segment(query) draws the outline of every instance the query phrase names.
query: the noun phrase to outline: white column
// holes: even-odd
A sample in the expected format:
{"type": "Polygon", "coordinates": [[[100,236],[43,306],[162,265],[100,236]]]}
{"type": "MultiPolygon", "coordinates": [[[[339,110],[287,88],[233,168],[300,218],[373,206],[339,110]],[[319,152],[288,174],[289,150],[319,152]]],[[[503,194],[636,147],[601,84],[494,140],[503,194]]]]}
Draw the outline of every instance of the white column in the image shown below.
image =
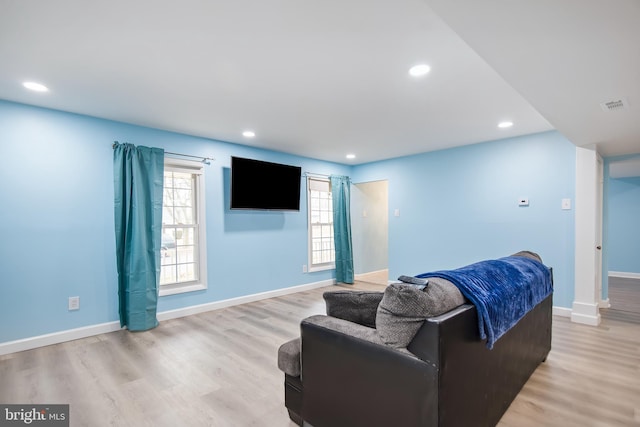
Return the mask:
{"type": "Polygon", "coordinates": [[[575,207],[575,288],[571,319],[574,322],[597,326],[600,322],[600,316],[598,307],[599,297],[597,296],[596,273],[597,220],[597,203],[598,169],[597,154],[595,150],[581,147],[576,147],[576,184],[575,207]]]}

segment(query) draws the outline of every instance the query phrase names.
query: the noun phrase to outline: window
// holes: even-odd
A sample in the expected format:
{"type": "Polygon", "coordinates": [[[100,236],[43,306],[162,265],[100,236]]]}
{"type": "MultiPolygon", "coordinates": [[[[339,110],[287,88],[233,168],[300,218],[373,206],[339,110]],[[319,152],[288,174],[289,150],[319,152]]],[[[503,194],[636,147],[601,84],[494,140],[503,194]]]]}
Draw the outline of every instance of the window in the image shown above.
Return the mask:
{"type": "Polygon", "coordinates": [[[204,203],[203,163],[166,158],[165,162],[164,177],[162,227],[161,256],[160,296],[205,289],[207,285],[206,276],[206,251],[204,203]]]}
{"type": "Polygon", "coordinates": [[[332,197],[331,193],[330,182],[326,179],[308,177],[307,181],[308,195],[309,235],[309,271],[316,271],[335,268],[335,256],[334,241],[333,220],[332,197]]]}

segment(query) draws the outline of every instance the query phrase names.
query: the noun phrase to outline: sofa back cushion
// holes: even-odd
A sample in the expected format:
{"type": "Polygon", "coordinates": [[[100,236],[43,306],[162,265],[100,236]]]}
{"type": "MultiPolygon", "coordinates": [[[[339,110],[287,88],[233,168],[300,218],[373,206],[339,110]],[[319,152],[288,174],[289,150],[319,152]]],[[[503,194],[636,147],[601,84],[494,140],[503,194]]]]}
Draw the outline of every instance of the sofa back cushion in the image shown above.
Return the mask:
{"type": "Polygon", "coordinates": [[[412,285],[402,284],[390,284],[386,289],[383,297],[378,307],[376,319],[376,328],[382,340],[388,345],[398,348],[404,348],[408,346],[424,322],[426,318],[440,315],[463,304],[465,300],[457,287],[447,280],[438,278],[430,278],[427,287],[421,290],[412,285]]]}

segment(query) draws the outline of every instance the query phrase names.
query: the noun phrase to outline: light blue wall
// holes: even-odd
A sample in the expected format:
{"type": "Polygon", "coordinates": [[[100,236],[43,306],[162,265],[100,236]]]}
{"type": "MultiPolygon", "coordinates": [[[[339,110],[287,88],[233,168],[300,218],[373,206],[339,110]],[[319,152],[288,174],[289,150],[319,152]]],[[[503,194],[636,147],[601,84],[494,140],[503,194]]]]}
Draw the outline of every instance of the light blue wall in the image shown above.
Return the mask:
{"type": "Polygon", "coordinates": [[[603,261],[603,268],[605,275],[609,271],[632,273],[640,273],[640,177],[635,177],[614,179],[609,176],[609,166],[612,161],[625,160],[636,156],[626,156],[605,159],[604,213],[604,245],[606,257],[603,261]]]}
{"type": "Polygon", "coordinates": [[[489,142],[373,163],[356,167],[352,176],[353,183],[389,179],[389,263],[390,277],[406,274],[412,275],[432,270],[455,268],[484,259],[505,256],[520,250],[531,250],[540,254],[546,265],[553,267],[555,283],[554,306],[572,307],[574,292],[574,210],[561,210],[561,199],[566,198],[574,199],[575,179],[575,147],[557,132],[546,132],[540,134],[489,142]],[[520,197],[529,198],[529,207],[518,207],[520,197]],[[397,208],[401,215],[393,216],[397,208]]]}
{"type": "Polygon", "coordinates": [[[303,189],[300,213],[229,211],[229,176],[230,156],[235,155],[301,166],[310,173],[351,175],[354,182],[389,180],[389,259],[390,277],[464,265],[481,259],[502,256],[524,248],[540,253],[546,264],[554,267],[556,288],[554,305],[570,307],[573,300],[574,211],[560,211],[560,199],[574,197],[575,148],[558,133],[552,132],[412,156],[353,167],[67,113],[0,101],[0,296],[0,343],[117,320],[117,286],[114,250],[112,144],[114,140],[216,158],[205,171],[209,290],[159,298],[159,312],[334,278],[333,270],[302,274],[302,265],[307,263],[306,193],[303,189]],[[68,296],[80,296],[81,309],[70,313],[67,309],[68,296]],[[516,206],[518,197],[529,197],[531,205],[525,208],[516,206]],[[395,209],[400,209],[400,217],[392,216],[395,209]]]}
{"type": "Polygon", "coordinates": [[[351,167],[232,144],[7,102],[0,101],[0,302],[0,342],[4,342],[118,320],[113,201],[112,144],[114,140],[141,145],[160,147],[165,150],[217,158],[205,171],[206,201],[208,290],[160,298],[158,310],[163,311],[303,284],[333,279],[333,271],[302,274],[302,265],[307,263],[307,235],[306,192],[302,186],[301,212],[254,212],[229,210],[229,168],[231,155],[248,157],[301,166],[306,171],[324,174],[350,174],[351,167]],[[81,310],[71,312],[67,310],[68,296],[80,296],[81,310]]]}

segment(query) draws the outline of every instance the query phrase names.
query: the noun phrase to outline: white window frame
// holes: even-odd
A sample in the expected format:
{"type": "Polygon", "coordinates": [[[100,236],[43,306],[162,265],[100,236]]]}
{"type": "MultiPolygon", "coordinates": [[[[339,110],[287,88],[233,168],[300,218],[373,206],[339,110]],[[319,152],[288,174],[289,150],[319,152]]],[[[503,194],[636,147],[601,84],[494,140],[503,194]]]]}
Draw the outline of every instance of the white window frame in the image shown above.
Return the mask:
{"type": "Polygon", "coordinates": [[[335,247],[332,240],[331,248],[333,261],[314,264],[313,261],[313,225],[325,225],[330,224],[332,228],[331,234],[333,237],[333,219],[332,210],[329,219],[331,223],[324,223],[318,222],[314,224],[312,218],[313,217],[311,192],[314,185],[311,181],[316,181],[324,185],[326,182],[326,185],[329,190],[329,195],[331,194],[330,183],[328,178],[309,176],[307,178],[307,201],[308,223],[308,271],[311,272],[321,271],[335,269],[335,247]]]}
{"type": "Polygon", "coordinates": [[[195,178],[194,181],[196,228],[197,253],[198,279],[194,281],[159,285],[159,296],[164,296],[196,291],[205,290],[208,286],[207,282],[206,253],[206,229],[204,164],[200,162],[165,157],[164,166],[165,171],[170,171],[193,174],[195,178]]]}

